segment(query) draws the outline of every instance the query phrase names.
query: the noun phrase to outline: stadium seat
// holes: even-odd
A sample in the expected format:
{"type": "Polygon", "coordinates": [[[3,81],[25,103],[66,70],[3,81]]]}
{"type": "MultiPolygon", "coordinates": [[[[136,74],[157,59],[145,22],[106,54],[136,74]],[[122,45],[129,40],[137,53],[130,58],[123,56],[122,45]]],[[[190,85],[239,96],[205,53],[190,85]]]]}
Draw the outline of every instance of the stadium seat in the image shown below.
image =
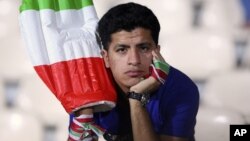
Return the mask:
{"type": "Polygon", "coordinates": [[[11,109],[9,110],[1,111],[0,114],[0,140],[3,141],[16,141],[20,140],[25,141],[43,141],[43,133],[42,126],[39,120],[35,117],[26,113],[11,109]]]}
{"type": "MultiPolygon", "coordinates": [[[[0,39],[6,39],[6,37],[11,37],[20,34],[18,31],[19,31],[19,25],[17,24],[18,22],[17,14],[19,13],[19,1],[7,0],[1,0],[0,3],[0,19],[1,17],[0,26],[0,39]]],[[[1,46],[2,48],[7,47],[5,46],[1,46]]]]}
{"type": "Polygon", "coordinates": [[[14,77],[23,75],[25,73],[30,73],[32,69],[30,62],[28,59],[28,55],[27,55],[25,47],[21,38],[20,31],[18,23],[18,15],[16,15],[20,12],[18,11],[20,2],[18,1],[1,0],[0,3],[0,19],[1,17],[0,26],[0,63],[1,67],[0,71],[0,75],[4,75],[6,77],[14,77]]]}
{"type": "MultiPolygon", "coordinates": [[[[191,30],[192,20],[192,6],[190,1],[188,0],[182,1],[184,0],[163,0],[165,1],[159,0],[153,0],[155,1],[149,0],[134,0],[131,2],[136,2],[146,6],[150,8],[156,15],[160,22],[161,26],[161,31],[167,34],[172,34],[178,32],[182,32],[187,30],[191,30]]],[[[118,4],[130,2],[131,1],[125,0],[106,0],[102,2],[97,0],[94,0],[94,4],[96,5],[96,9],[99,17],[101,17],[107,10],[113,6],[118,4]]]]}
{"type": "Polygon", "coordinates": [[[214,30],[229,31],[234,32],[234,30],[238,28],[242,25],[243,25],[244,19],[244,17],[242,9],[239,0],[203,0],[203,9],[201,19],[201,26],[214,30]]]}
{"type": "Polygon", "coordinates": [[[204,88],[202,100],[204,104],[209,105],[215,108],[219,107],[224,108],[231,109],[237,111],[243,115],[249,125],[250,121],[250,113],[249,109],[250,105],[249,101],[250,97],[250,71],[248,70],[236,70],[234,71],[226,72],[215,75],[208,80],[204,88]]]}
{"type": "Polygon", "coordinates": [[[0,63],[1,67],[0,71],[0,75],[5,76],[5,78],[9,78],[11,79],[19,77],[26,74],[30,74],[33,70],[33,68],[28,58],[28,54],[27,53],[24,45],[22,40],[20,36],[14,36],[7,39],[5,40],[1,40],[0,45],[0,54],[0,63]],[[10,41],[11,39],[11,43],[10,41]]]}
{"type": "Polygon", "coordinates": [[[63,107],[53,94],[52,94],[42,81],[37,75],[37,74],[34,73],[30,75],[24,75],[20,80],[20,90],[17,99],[17,105],[16,107],[20,110],[24,111],[33,115],[37,117],[41,122],[43,126],[44,136],[45,140],[61,141],[67,139],[68,133],[69,116],[63,108],[63,107]]]}
{"type": "Polygon", "coordinates": [[[214,108],[207,106],[200,106],[199,111],[197,117],[197,121],[195,129],[195,135],[196,141],[229,141],[230,134],[229,130],[231,124],[245,124],[244,118],[237,112],[236,111],[220,108],[214,108]]]}
{"type": "Polygon", "coordinates": [[[3,80],[0,76],[0,111],[2,111],[5,107],[5,101],[4,98],[5,100],[4,91],[4,85],[3,87],[4,83],[3,85],[3,80]]]}
{"type": "Polygon", "coordinates": [[[20,80],[20,90],[18,95],[17,102],[19,108],[25,111],[34,113],[35,114],[47,125],[55,125],[57,124],[59,120],[57,119],[62,118],[66,116],[68,119],[68,116],[62,105],[60,103],[52,93],[46,86],[38,76],[38,75],[34,73],[30,75],[24,75],[20,80]]]}
{"type": "MultiPolygon", "coordinates": [[[[188,31],[190,31],[192,27],[193,14],[192,11],[192,5],[190,1],[188,0],[182,1],[184,0],[167,0],[161,1],[163,0],[159,0],[155,1],[149,1],[151,2],[150,5],[153,11],[156,15],[161,25],[161,33],[172,35],[172,34],[181,33],[188,31]]],[[[144,3],[144,1],[141,2],[144,3]]]]}
{"type": "Polygon", "coordinates": [[[171,65],[181,70],[189,76],[196,81],[204,81],[209,77],[217,73],[227,71],[235,68],[236,58],[234,45],[232,39],[232,37],[226,34],[219,32],[212,32],[204,30],[196,30],[198,31],[189,32],[181,34],[177,34],[174,36],[164,36],[163,34],[161,38],[160,37],[161,52],[163,56],[166,60],[171,65]]]}
{"type": "Polygon", "coordinates": [[[0,74],[0,111],[3,110],[5,110],[7,108],[14,107],[15,105],[16,100],[18,93],[19,87],[19,83],[18,78],[14,77],[11,77],[3,75],[0,74]]]}
{"type": "Polygon", "coordinates": [[[57,123],[56,128],[55,137],[56,141],[64,141],[68,138],[68,134],[69,120],[69,116],[63,116],[65,117],[60,117],[62,118],[58,119],[58,125],[57,123]]]}
{"type": "Polygon", "coordinates": [[[244,50],[242,57],[242,66],[250,69],[250,39],[249,37],[248,43],[245,49],[244,50]]]}

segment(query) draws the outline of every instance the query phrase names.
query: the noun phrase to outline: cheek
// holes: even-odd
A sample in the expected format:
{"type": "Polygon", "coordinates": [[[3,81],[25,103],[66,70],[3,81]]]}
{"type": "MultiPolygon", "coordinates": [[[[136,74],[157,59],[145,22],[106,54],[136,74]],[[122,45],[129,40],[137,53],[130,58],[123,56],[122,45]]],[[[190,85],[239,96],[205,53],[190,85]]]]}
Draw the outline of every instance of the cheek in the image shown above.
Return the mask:
{"type": "Polygon", "coordinates": [[[149,73],[149,68],[152,63],[152,56],[147,56],[149,57],[145,57],[147,58],[142,60],[143,61],[142,65],[143,63],[143,67],[147,74],[149,73]]]}
{"type": "Polygon", "coordinates": [[[145,75],[149,73],[149,68],[152,63],[152,60],[150,60],[144,59],[142,63],[141,68],[145,71],[145,75]]]}
{"type": "Polygon", "coordinates": [[[149,66],[150,66],[151,63],[152,65],[153,56],[150,54],[146,55],[145,55],[141,58],[145,58],[143,59],[142,60],[144,65],[149,66]]]}
{"type": "Polygon", "coordinates": [[[123,64],[124,62],[120,59],[110,58],[109,62],[110,66],[110,68],[114,76],[116,76],[120,74],[121,72],[122,74],[123,67],[124,65],[123,64]]]}
{"type": "Polygon", "coordinates": [[[149,70],[151,63],[152,65],[151,61],[146,63],[148,64],[146,66],[145,64],[145,68],[147,75],[149,72],[149,70]]]}

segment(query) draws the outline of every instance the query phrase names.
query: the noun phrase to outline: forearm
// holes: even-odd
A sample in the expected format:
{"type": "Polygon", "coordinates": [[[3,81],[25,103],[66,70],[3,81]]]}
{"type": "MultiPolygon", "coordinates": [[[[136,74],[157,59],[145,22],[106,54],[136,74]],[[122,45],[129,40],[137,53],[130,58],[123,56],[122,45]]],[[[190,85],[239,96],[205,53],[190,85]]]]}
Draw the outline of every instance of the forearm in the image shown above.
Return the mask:
{"type": "Polygon", "coordinates": [[[146,108],[142,107],[141,103],[138,101],[133,99],[129,99],[131,115],[131,119],[133,135],[134,141],[159,141],[158,137],[155,133],[153,129],[153,127],[149,116],[146,110],[146,108]]]}
{"type": "MultiPolygon", "coordinates": [[[[148,113],[145,107],[142,106],[140,101],[133,99],[129,98],[130,110],[130,112],[132,127],[134,141],[159,141],[159,140],[153,129],[153,127],[148,113]]],[[[137,93],[142,93],[152,91],[160,84],[152,77],[149,77],[149,78],[143,81],[139,84],[135,86],[130,88],[130,91],[133,91],[137,93]]]]}
{"type": "Polygon", "coordinates": [[[132,127],[133,137],[134,141],[188,141],[188,139],[186,138],[177,137],[173,136],[163,135],[156,134],[154,130],[153,131],[153,126],[147,111],[146,108],[142,107],[141,103],[138,101],[133,99],[129,99],[130,106],[130,110],[132,127]]]}

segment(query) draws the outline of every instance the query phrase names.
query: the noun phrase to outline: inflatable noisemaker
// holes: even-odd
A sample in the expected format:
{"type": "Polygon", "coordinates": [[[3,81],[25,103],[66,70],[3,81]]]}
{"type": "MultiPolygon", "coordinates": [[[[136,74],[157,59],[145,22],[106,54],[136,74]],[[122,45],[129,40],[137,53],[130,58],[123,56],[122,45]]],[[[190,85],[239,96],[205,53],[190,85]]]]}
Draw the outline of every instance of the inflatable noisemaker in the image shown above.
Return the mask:
{"type": "Polygon", "coordinates": [[[98,19],[92,0],[23,0],[20,9],[20,22],[21,30],[27,46],[29,55],[35,70],[40,77],[61,103],[67,112],[71,113],[85,107],[93,107],[94,112],[105,111],[114,107],[116,102],[116,94],[112,83],[110,77],[105,68],[103,60],[100,54],[100,49],[96,39],[95,33],[98,19]]]}

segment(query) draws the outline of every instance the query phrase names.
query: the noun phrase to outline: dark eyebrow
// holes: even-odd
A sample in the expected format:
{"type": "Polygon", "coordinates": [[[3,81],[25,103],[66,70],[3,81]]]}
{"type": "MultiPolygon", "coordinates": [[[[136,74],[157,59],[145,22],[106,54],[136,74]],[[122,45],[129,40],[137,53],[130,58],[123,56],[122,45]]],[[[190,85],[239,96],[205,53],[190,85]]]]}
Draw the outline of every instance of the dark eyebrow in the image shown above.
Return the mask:
{"type": "Polygon", "coordinates": [[[151,47],[153,45],[151,43],[145,42],[146,43],[142,43],[135,45],[138,47],[147,46],[151,47]]]}
{"type": "Polygon", "coordinates": [[[122,44],[118,44],[114,47],[116,48],[119,47],[128,48],[130,46],[128,45],[122,44]]]}

